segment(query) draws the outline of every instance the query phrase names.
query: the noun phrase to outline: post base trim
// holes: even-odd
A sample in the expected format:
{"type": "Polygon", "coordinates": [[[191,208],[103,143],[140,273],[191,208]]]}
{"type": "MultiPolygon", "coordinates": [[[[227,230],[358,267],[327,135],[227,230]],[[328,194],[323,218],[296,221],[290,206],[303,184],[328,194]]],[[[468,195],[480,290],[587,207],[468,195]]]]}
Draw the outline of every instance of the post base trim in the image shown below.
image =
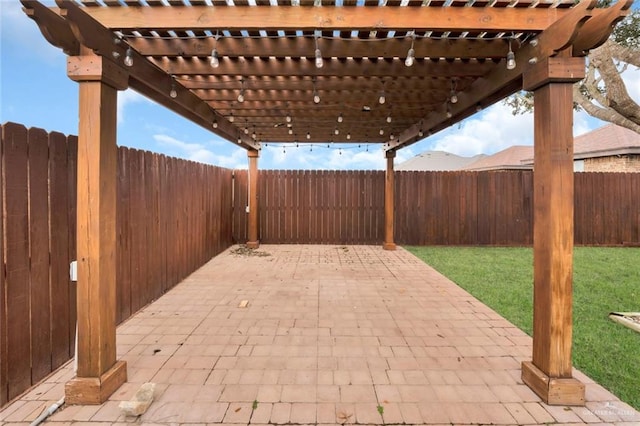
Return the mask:
{"type": "Polygon", "coordinates": [[[585,385],[581,382],[574,378],[554,378],[550,377],[533,364],[530,360],[522,363],[522,379],[546,404],[551,405],[585,406],[585,385]]]}
{"type": "Polygon", "coordinates": [[[383,244],[383,249],[391,251],[396,250],[396,244],[391,242],[392,243],[386,242],[384,243],[383,244]]]}
{"type": "Polygon", "coordinates": [[[259,248],[260,244],[259,241],[255,240],[257,241],[249,241],[245,243],[246,247],[250,249],[255,249],[259,248]]]}
{"type": "Polygon", "coordinates": [[[116,361],[116,363],[106,372],[99,377],[76,377],[65,384],[65,405],[99,405],[106,401],[127,379],[127,370],[125,361],[116,361]]]}

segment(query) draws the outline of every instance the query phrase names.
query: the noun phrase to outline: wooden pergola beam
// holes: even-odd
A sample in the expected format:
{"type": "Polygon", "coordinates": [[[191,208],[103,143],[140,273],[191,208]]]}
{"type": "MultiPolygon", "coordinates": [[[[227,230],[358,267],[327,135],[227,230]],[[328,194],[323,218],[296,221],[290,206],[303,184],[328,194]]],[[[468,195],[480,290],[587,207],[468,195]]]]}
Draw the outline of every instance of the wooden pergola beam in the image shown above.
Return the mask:
{"type": "MultiPolygon", "coordinates": [[[[391,106],[395,101],[401,102],[405,105],[415,104],[424,108],[431,107],[438,104],[431,104],[434,92],[441,92],[441,103],[446,101],[450,92],[450,85],[442,82],[439,88],[417,88],[410,93],[400,96],[395,94],[394,90],[385,90],[385,97],[391,106]],[[429,89],[431,93],[423,93],[429,89]]],[[[279,102],[304,103],[313,98],[313,90],[309,87],[305,90],[280,91],[243,89],[244,102],[263,102],[270,103],[275,98],[279,102]]],[[[316,90],[324,103],[346,104],[345,100],[351,105],[362,107],[363,103],[373,103],[378,104],[381,88],[375,90],[362,90],[355,94],[347,90],[340,91],[330,90],[316,90]]],[[[238,103],[237,99],[241,89],[241,87],[218,90],[199,90],[193,91],[197,96],[213,105],[211,102],[231,102],[238,103]]]]}
{"type": "Polygon", "coordinates": [[[453,31],[490,32],[539,32],[544,30],[569,10],[561,8],[487,8],[465,7],[420,8],[412,7],[383,8],[302,6],[298,7],[218,7],[214,6],[162,7],[131,6],[118,8],[108,7],[85,8],[85,12],[107,28],[126,31],[146,29],[179,31],[184,30],[265,30],[269,29],[290,31],[341,30],[453,31]]]}
{"type": "Polygon", "coordinates": [[[404,61],[399,59],[387,60],[353,59],[355,60],[325,59],[323,68],[316,68],[313,59],[297,58],[276,59],[244,58],[221,58],[219,67],[213,69],[207,59],[195,58],[174,59],[166,58],[149,58],[152,62],[167,73],[173,75],[235,75],[240,76],[257,74],[263,76],[343,76],[392,77],[392,76],[409,77],[419,76],[444,77],[456,76],[461,77],[478,77],[486,74],[495,64],[491,61],[480,62],[475,60],[465,61],[456,60],[452,62],[417,59],[412,67],[405,66],[404,61]]]}
{"type": "MultiPolygon", "coordinates": [[[[350,91],[355,86],[359,87],[361,91],[381,91],[383,86],[388,95],[398,91],[411,90],[418,91],[439,89],[440,90],[448,90],[451,78],[447,77],[415,76],[384,78],[367,78],[360,76],[318,76],[315,80],[315,87],[317,91],[350,91]]],[[[312,90],[314,83],[312,78],[301,76],[282,76],[267,80],[262,78],[230,76],[208,76],[204,78],[197,76],[178,76],[181,84],[186,88],[194,90],[208,90],[212,91],[239,88],[242,77],[245,90],[282,91],[291,92],[312,90]]],[[[460,90],[467,88],[473,79],[469,78],[454,77],[460,90]]],[[[195,91],[196,94],[204,93],[195,91]]]]}
{"type": "MultiPolygon", "coordinates": [[[[271,57],[289,57],[312,56],[315,50],[315,41],[312,37],[239,39],[221,36],[216,42],[215,37],[195,39],[167,39],[139,38],[126,36],[127,43],[144,56],[155,56],[208,57],[215,47],[220,56],[232,58],[243,57],[259,57],[267,54],[271,57]]],[[[504,58],[508,51],[508,44],[501,40],[449,39],[438,40],[426,38],[419,38],[414,41],[415,57],[432,58],[444,57],[465,59],[478,57],[491,58],[504,58]]],[[[324,58],[360,58],[369,57],[372,53],[372,47],[390,57],[405,57],[410,46],[411,38],[380,39],[372,42],[356,38],[344,40],[330,39],[320,39],[318,44],[324,58]]]]}

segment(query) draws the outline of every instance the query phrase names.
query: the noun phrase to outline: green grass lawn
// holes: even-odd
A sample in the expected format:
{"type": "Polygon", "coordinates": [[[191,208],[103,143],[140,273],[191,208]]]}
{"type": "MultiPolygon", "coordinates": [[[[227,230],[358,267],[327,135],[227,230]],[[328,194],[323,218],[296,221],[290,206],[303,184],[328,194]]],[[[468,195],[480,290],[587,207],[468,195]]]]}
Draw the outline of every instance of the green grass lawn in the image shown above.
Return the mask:
{"type": "MultiPolygon", "coordinates": [[[[629,404],[640,410],[640,334],[608,319],[608,314],[613,311],[640,311],[640,248],[608,248],[576,247],[574,253],[574,327],[573,362],[575,366],[629,404]]],[[[440,247],[405,247],[411,252],[465,289],[530,335],[532,334],[533,268],[532,248],[440,247]]]]}

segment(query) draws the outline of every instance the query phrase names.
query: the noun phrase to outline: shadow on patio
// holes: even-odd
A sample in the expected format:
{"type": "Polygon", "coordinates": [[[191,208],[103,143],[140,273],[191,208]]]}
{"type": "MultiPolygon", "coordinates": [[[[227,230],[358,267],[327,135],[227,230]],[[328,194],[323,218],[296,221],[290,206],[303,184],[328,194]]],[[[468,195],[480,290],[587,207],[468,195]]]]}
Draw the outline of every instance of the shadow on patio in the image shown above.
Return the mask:
{"type": "MultiPolygon", "coordinates": [[[[52,422],[105,424],[126,423],[343,424],[503,424],[594,423],[639,424],[640,414],[577,371],[574,375],[586,384],[587,407],[546,406],[520,379],[520,362],[531,358],[531,339],[513,325],[403,249],[388,252],[376,246],[265,245],[251,255],[236,246],[220,254],[154,303],[149,305],[118,328],[118,357],[128,362],[128,381],[102,406],[65,406],[48,419],[52,422]],[[156,399],[142,418],[124,418],[118,407],[119,401],[130,399],[143,382],[156,382],[156,399]],[[246,299],[248,307],[239,307],[246,299]]],[[[11,423],[30,422],[64,394],[63,385],[73,375],[69,364],[0,413],[0,421],[11,423]]]]}

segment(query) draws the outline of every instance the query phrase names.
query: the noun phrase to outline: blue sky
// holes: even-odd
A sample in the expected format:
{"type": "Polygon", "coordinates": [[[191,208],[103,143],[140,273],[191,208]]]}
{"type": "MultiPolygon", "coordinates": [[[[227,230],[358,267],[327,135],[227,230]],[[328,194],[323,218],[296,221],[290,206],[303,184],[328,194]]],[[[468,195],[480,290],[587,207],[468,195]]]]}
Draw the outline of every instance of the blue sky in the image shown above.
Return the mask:
{"type": "MultiPolygon", "coordinates": [[[[12,121],[31,127],[38,127],[67,134],[77,134],[78,112],[78,85],[66,76],[66,56],[58,49],[48,44],[33,21],[26,17],[18,0],[0,0],[0,122],[12,121]]],[[[119,92],[118,113],[118,144],[230,168],[246,168],[247,162],[245,151],[130,90],[119,92]]],[[[509,108],[499,103],[450,128],[398,152],[396,159],[397,164],[427,150],[442,150],[460,155],[491,154],[513,145],[531,145],[533,141],[533,115],[512,116],[509,108]]],[[[382,169],[386,166],[383,154],[378,145],[340,150],[314,146],[312,151],[304,144],[300,148],[268,146],[262,149],[259,165],[264,169],[382,169]]],[[[578,135],[607,124],[576,112],[574,120],[574,134],[578,135]]],[[[624,74],[631,96],[640,102],[640,71],[633,69],[624,74]]]]}

